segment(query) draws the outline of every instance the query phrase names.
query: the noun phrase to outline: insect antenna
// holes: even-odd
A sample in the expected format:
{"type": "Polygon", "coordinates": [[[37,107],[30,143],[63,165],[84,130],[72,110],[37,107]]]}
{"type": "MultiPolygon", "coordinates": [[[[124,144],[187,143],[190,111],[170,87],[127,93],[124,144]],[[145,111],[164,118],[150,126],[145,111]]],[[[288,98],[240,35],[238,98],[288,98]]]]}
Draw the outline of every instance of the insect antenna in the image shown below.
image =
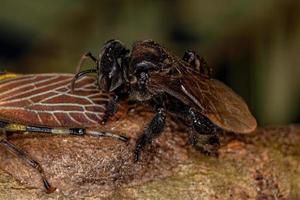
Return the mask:
{"type": "Polygon", "coordinates": [[[82,77],[83,77],[87,74],[92,73],[97,73],[97,69],[90,69],[76,73],[71,82],[71,92],[74,93],[75,85],[76,80],[77,80],[82,77]]]}
{"type": "Polygon", "coordinates": [[[71,89],[72,93],[74,93],[74,89],[76,80],[77,80],[82,77],[86,75],[86,74],[93,73],[97,73],[98,69],[97,68],[99,60],[93,56],[91,52],[86,52],[88,53],[83,54],[80,59],[77,65],[76,70],[76,74],[72,80],[71,83],[71,89]],[[87,59],[90,59],[95,62],[96,66],[96,68],[88,69],[90,70],[80,71],[84,63],[87,59]]]}

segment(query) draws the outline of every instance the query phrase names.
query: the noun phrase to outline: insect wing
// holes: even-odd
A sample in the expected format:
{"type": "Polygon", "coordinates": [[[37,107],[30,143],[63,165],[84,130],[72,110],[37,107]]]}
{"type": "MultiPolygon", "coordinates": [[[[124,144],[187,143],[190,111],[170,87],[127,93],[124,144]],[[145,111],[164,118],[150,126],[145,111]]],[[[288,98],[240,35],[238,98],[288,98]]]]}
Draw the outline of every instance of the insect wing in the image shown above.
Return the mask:
{"type": "Polygon", "coordinates": [[[182,90],[185,94],[191,98],[193,102],[203,109],[203,114],[210,119],[213,123],[222,128],[226,130],[236,132],[243,133],[247,133],[251,132],[256,129],[257,124],[255,119],[252,115],[247,105],[240,96],[239,96],[231,89],[227,86],[221,82],[217,80],[204,78],[200,78],[190,74],[190,78],[186,74],[182,80],[182,90]]]}
{"type": "Polygon", "coordinates": [[[219,127],[228,131],[243,133],[248,133],[256,129],[257,124],[255,119],[252,115],[247,105],[240,96],[239,96],[231,89],[222,83],[220,81],[203,77],[197,73],[189,73],[189,71],[185,71],[181,76],[177,78],[171,76],[167,78],[158,73],[151,75],[150,85],[155,88],[162,90],[191,106],[198,107],[199,111],[219,127]],[[171,81],[164,81],[167,79],[171,81]]]}
{"type": "Polygon", "coordinates": [[[95,127],[99,126],[105,111],[105,107],[110,98],[108,94],[101,93],[96,86],[94,77],[85,77],[79,80],[76,84],[77,88],[74,94],[71,92],[70,85],[73,75],[71,74],[35,74],[33,75],[21,75],[14,78],[6,79],[0,82],[0,118],[3,119],[20,123],[27,124],[54,127],[95,127]]]}

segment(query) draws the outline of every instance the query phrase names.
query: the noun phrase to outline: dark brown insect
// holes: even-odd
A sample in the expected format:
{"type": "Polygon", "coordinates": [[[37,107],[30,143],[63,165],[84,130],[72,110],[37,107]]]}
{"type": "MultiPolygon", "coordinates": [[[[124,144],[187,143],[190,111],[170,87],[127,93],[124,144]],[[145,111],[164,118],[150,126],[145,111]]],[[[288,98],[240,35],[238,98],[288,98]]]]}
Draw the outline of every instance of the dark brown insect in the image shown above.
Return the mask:
{"type": "MultiPolygon", "coordinates": [[[[135,160],[138,160],[141,150],[163,131],[166,115],[168,113],[178,118],[186,124],[190,128],[192,143],[203,152],[210,154],[215,154],[219,146],[219,142],[218,133],[220,129],[240,133],[249,133],[256,129],[257,124],[255,119],[250,112],[245,102],[231,89],[219,81],[211,78],[211,70],[207,65],[203,59],[193,52],[187,52],[182,59],[174,55],[154,41],[148,40],[134,43],[131,53],[128,57],[121,55],[115,52],[120,52],[118,48],[126,49],[118,40],[110,40],[105,45],[103,50],[108,53],[103,54],[98,63],[102,63],[101,60],[109,60],[115,64],[104,63],[96,67],[95,72],[108,80],[113,76],[117,74],[123,74],[123,77],[118,79],[124,81],[109,91],[118,97],[122,96],[130,100],[134,100],[140,102],[147,102],[155,109],[156,114],[152,120],[147,126],[137,141],[135,151],[135,160]],[[103,69],[106,73],[101,73],[103,69]]],[[[105,83],[110,87],[111,80],[105,83]]]]}
{"type": "Polygon", "coordinates": [[[47,192],[51,192],[55,190],[48,182],[44,171],[38,162],[34,160],[27,154],[8,141],[5,132],[20,133],[25,132],[64,135],[72,135],[81,136],[88,135],[98,137],[111,137],[123,141],[127,141],[127,137],[103,131],[99,125],[103,119],[107,102],[109,102],[110,96],[105,93],[100,93],[95,86],[95,79],[86,77],[78,81],[79,88],[76,93],[72,93],[69,84],[73,77],[71,74],[42,74],[28,75],[2,74],[0,77],[0,130],[4,133],[0,135],[0,144],[8,150],[19,157],[39,172],[47,192]]]}

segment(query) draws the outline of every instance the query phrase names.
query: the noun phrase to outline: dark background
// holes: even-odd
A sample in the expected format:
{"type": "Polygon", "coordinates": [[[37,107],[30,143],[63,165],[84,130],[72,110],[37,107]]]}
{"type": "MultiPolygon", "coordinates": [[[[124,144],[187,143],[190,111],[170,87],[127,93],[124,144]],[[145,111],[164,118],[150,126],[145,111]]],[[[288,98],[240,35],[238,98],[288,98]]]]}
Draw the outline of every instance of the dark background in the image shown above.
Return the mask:
{"type": "Polygon", "coordinates": [[[73,72],[81,55],[87,51],[92,51],[96,56],[105,41],[112,38],[120,39],[129,46],[136,40],[153,39],[167,47],[180,56],[188,49],[193,49],[200,53],[215,70],[215,76],[230,86],[246,100],[261,125],[292,123],[300,122],[300,0],[254,0],[250,1],[242,0],[185,0],[163,1],[155,0],[149,1],[133,0],[113,1],[65,0],[55,1],[51,0],[35,1],[31,0],[23,1],[1,0],[0,13],[0,69],[20,73],[73,72]]]}

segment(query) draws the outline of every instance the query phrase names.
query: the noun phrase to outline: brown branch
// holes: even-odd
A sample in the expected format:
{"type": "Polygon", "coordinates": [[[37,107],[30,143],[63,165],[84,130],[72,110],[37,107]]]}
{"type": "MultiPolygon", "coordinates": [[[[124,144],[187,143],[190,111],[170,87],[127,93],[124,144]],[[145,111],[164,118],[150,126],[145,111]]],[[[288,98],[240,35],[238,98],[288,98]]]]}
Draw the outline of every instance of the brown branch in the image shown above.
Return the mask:
{"type": "MultiPolygon", "coordinates": [[[[187,144],[187,134],[177,129],[170,122],[163,135],[150,147],[142,154],[142,161],[137,164],[133,163],[132,155],[135,139],[126,144],[108,139],[86,137],[82,138],[78,137],[43,136],[29,135],[14,135],[10,137],[11,141],[34,157],[43,167],[51,182],[59,190],[49,195],[45,194],[39,177],[35,171],[1,148],[0,153],[0,167],[5,170],[0,172],[0,199],[25,198],[39,199],[44,198],[73,197],[88,197],[92,198],[109,197],[116,199],[221,199],[296,199],[300,197],[300,126],[294,125],[260,129],[251,135],[245,135],[225,134],[222,138],[222,145],[219,158],[207,157],[197,152],[187,144]]],[[[106,129],[125,133],[133,138],[137,137],[150,117],[150,113],[130,114],[107,124],[106,129]]]]}

